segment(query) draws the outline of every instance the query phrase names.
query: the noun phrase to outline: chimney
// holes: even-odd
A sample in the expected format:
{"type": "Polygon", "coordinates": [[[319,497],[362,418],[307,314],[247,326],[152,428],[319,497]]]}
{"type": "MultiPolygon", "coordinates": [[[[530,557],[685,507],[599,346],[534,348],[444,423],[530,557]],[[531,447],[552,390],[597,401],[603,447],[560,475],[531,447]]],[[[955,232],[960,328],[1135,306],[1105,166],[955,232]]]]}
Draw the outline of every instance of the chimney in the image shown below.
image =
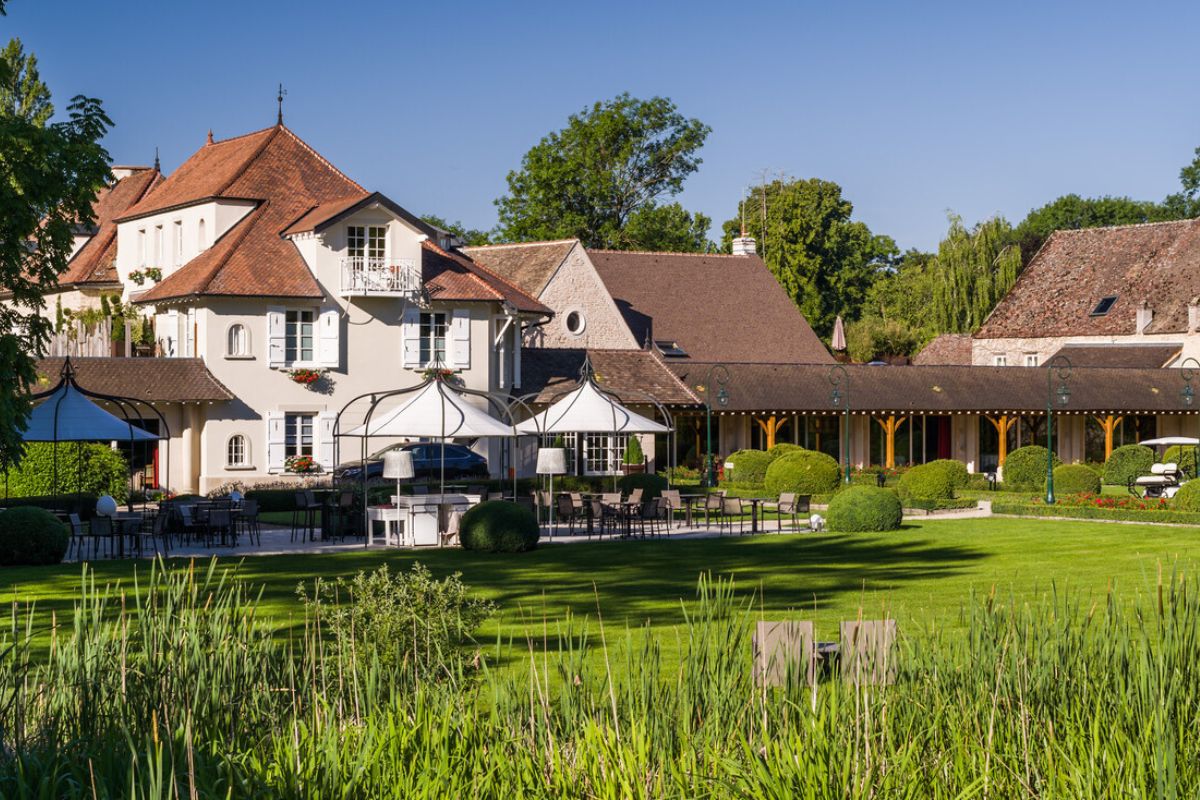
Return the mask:
{"type": "Polygon", "coordinates": [[[1200,296],[1195,296],[1189,301],[1187,312],[1188,316],[1187,327],[1187,333],[1196,332],[1200,325],[1200,296]]]}
{"type": "Polygon", "coordinates": [[[752,237],[743,235],[732,240],[732,255],[749,256],[756,255],[756,240],[752,237]]]}
{"type": "Polygon", "coordinates": [[[1143,300],[1136,311],[1136,333],[1143,334],[1150,325],[1153,318],[1153,311],[1149,306],[1147,301],[1143,300]]]}

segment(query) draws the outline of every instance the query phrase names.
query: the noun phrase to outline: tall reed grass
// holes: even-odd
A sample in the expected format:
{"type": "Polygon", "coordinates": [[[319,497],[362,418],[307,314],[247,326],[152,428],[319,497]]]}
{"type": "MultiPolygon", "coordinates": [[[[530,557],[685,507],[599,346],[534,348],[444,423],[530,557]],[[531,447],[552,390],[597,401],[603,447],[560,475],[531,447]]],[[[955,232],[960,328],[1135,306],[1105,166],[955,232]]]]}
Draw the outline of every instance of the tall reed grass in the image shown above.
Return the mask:
{"type": "Polygon", "coordinates": [[[367,797],[592,798],[836,798],[1200,797],[1200,617],[1194,580],[1162,579],[1155,595],[1123,602],[1113,595],[1091,602],[1056,596],[1034,606],[1000,602],[995,596],[965,599],[966,633],[923,632],[902,638],[895,685],[854,687],[830,678],[813,691],[801,684],[766,690],[753,684],[749,635],[755,614],[752,596],[740,596],[729,582],[701,577],[694,602],[685,603],[679,664],[663,663],[658,635],[648,629],[592,633],[575,618],[529,632],[523,669],[492,670],[488,662],[512,650],[500,641],[478,665],[455,657],[437,677],[355,651],[354,636],[332,635],[313,617],[289,642],[276,639],[256,616],[257,598],[235,573],[213,564],[181,570],[158,565],[126,594],[97,586],[87,570],[71,619],[46,620],[36,609],[14,605],[0,653],[0,794],[7,798],[363,798],[367,797]],[[33,635],[46,624],[54,625],[49,651],[34,652],[33,635]]]}

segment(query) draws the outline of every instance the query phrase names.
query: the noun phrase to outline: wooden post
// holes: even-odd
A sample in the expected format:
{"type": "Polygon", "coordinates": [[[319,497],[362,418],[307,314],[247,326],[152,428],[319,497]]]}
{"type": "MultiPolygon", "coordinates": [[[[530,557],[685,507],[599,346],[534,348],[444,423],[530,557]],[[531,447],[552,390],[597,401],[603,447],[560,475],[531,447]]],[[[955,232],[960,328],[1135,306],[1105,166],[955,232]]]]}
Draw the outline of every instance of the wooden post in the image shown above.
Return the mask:
{"type": "Polygon", "coordinates": [[[888,416],[886,419],[874,418],[877,423],[881,426],[885,434],[885,468],[891,469],[895,467],[895,435],[901,425],[907,421],[909,417],[903,417],[897,418],[894,414],[888,416]]]}
{"type": "Polygon", "coordinates": [[[763,431],[766,438],[766,449],[768,450],[775,446],[776,442],[776,437],[779,431],[788,421],[787,417],[780,418],[774,415],[764,420],[755,418],[755,421],[763,431]]]}
{"type": "Polygon", "coordinates": [[[1102,416],[1096,416],[1093,417],[1101,427],[1105,436],[1105,460],[1107,461],[1112,452],[1115,429],[1123,421],[1123,416],[1110,415],[1102,416]]]}
{"type": "Polygon", "coordinates": [[[995,417],[985,415],[985,418],[994,426],[997,431],[999,439],[998,448],[998,466],[1003,467],[1005,463],[1007,455],[1007,437],[1008,431],[1018,422],[1019,417],[1011,417],[1007,415],[1002,415],[995,417]]]}

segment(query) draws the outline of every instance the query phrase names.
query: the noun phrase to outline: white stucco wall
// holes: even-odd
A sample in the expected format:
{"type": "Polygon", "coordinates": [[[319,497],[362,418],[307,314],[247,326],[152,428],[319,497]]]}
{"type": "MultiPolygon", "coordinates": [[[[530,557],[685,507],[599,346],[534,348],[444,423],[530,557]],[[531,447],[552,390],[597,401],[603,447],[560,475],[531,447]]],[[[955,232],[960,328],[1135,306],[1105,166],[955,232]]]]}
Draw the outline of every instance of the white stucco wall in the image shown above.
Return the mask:
{"type": "Polygon", "coordinates": [[[569,348],[615,349],[636,349],[642,345],[633,338],[620,312],[581,246],[576,245],[549,281],[539,297],[540,301],[555,311],[556,315],[550,322],[532,330],[526,340],[531,346],[569,348]],[[575,335],[567,329],[567,318],[573,311],[583,315],[584,329],[575,335]]]}
{"type": "MultiPolygon", "coordinates": [[[[1176,333],[1120,336],[1088,336],[973,339],[972,364],[980,366],[994,366],[997,355],[1007,358],[1007,366],[1024,366],[1027,353],[1037,355],[1039,365],[1044,365],[1047,359],[1066,344],[1117,345],[1183,344],[1180,360],[1189,357],[1200,358],[1200,333],[1176,333]]],[[[1155,364],[1146,364],[1147,368],[1160,366],[1155,364]]]]}

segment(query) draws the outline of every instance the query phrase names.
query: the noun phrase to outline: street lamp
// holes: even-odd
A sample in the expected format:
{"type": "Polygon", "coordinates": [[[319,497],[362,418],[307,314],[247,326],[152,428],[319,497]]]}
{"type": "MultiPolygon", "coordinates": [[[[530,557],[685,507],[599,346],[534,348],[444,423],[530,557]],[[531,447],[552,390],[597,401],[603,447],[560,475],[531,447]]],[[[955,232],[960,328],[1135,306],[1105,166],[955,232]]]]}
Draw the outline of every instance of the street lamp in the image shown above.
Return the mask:
{"type": "MultiPolygon", "coordinates": [[[[1195,391],[1191,383],[1196,375],[1196,371],[1200,369],[1200,361],[1193,357],[1188,357],[1181,362],[1181,374],[1185,383],[1181,391],[1181,398],[1185,406],[1191,407],[1195,400],[1195,391]]],[[[1200,474],[1200,448],[1193,447],[1193,471],[1200,474]]]]}
{"type": "Polygon", "coordinates": [[[729,373],[726,367],[720,364],[712,364],[707,371],[700,387],[705,394],[706,422],[706,486],[710,488],[715,485],[712,445],[712,406],[713,394],[711,390],[713,378],[716,378],[718,388],[715,398],[717,403],[723,408],[728,404],[729,396],[726,386],[729,380],[729,373]]]}
{"type": "Polygon", "coordinates": [[[844,415],[844,423],[842,427],[842,447],[844,471],[844,482],[849,485],[851,481],[851,474],[849,444],[849,431],[851,404],[850,389],[850,377],[848,371],[840,364],[835,364],[829,369],[828,378],[832,386],[831,395],[831,400],[834,407],[843,409],[844,415]]]}
{"type": "Polygon", "coordinates": [[[1070,360],[1065,355],[1058,355],[1047,363],[1047,469],[1045,503],[1052,506],[1055,502],[1053,479],[1053,418],[1056,396],[1059,406],[1066,406],[1069,401],[1071,392],[1067,382],[1071,375],[1072,367],[1070,360]],[[1057,375],[1059,382],[1057,392],[1054,387],[1054,379],[1057,375]]]}

